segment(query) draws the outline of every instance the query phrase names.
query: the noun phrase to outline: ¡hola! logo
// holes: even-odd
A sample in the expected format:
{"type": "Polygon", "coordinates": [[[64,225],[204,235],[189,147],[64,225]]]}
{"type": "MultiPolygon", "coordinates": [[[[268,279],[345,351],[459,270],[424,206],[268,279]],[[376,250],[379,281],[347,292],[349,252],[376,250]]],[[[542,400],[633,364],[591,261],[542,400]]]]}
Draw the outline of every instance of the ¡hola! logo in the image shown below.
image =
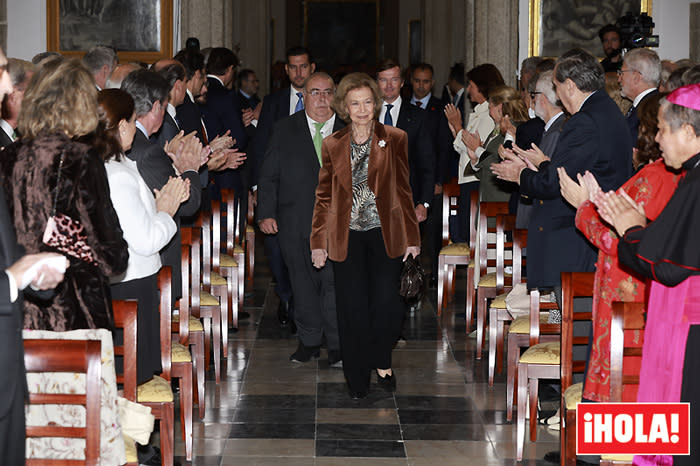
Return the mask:
{"type": "Polygon", "coordinates": [[[577,407],[576,426],[577,454],[582,455],[636,455],[689,455],[689,403],[579,403],[577,407]]]}

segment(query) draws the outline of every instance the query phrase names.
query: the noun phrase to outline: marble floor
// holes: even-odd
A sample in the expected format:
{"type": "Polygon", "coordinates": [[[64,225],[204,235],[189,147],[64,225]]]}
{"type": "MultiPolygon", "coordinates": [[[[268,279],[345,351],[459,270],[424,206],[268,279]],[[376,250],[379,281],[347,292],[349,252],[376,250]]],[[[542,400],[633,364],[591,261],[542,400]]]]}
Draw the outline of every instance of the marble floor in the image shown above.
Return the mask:
{"type": "MultiPolygon", "coordinates": [[[[256,287],[247,299],[246,308],[252,317],[241,322],[239,332],[229,334],[229,353],[221,383],[217,386],[211,373],[207,382],[206,417],[194,425],[194,461],[186,464],[182,440],[176,435],[176,460],[183,464],[214,466],[239,465],[309,466],[354,465],[515,465],[515,424],[506,422],[505,401],[505,375],[498,375],[494,387],[487,387],[487,354],[481,362],[474,359],[475,341],[465,334],[464,293],[458,291],[456,299],[439,319],[435,311],[435,289],[424,299],[420,310],[406,316],[403,334],[406,341],[395,349],[393,358],[398,387],[395,394],[383,392],[374,382],[368,398],[356,401],[348,397],[342,370],[328,367],[325,349],[319,359],[303,364],[289,362],[288,357],[296,348],[296,338],[278,323],[276,315],[277,299],[270,285],[270,275],[263,261],[256,263],[256,287]]],[[[526,440],[524,465],[546,465],[542,458],[546,452],[559,449],[559,432],[540,427],[536,444],[526,440]]]]}

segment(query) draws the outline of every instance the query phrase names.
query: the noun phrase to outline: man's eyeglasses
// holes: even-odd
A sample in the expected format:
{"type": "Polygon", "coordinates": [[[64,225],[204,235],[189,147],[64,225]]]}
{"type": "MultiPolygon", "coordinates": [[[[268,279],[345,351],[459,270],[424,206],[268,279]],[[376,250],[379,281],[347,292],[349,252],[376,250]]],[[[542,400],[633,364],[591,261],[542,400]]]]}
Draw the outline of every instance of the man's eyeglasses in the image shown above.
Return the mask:
{"type": "Polygon", "coordinates": [[[334,95],[334,90],[332,89],[327,89],[323,90],[317,89],[310,89],[312,90],[308,91],[308,95],[310,95],[314,97],[317,97],[322,95],[328,97],[330,97],[334,95]]]}
{"type": "Polygon", "coordinates": [[[629,72],[639,72],[636,70],[631,69],[625,70],[620,69],[618,70],[617,71],[617,75],[621,77],[624,73],[629,72]]]}
{"type": "Polygon", "coordinates": [[[542,92],[534,91],[529,93],[531,99],[535,99],[536,95],[539,95],[544,93],[542,92]]]}

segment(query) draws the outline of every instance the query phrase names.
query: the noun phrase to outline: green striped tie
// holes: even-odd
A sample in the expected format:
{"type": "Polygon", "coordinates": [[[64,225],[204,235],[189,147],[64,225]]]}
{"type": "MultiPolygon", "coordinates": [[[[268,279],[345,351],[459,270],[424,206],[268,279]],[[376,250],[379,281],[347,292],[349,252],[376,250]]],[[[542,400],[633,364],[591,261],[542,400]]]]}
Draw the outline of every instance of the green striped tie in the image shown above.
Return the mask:
{"type": "Polygon", "coordinates": [[[321,131],[321,129],[326,122],[314,122],[315,129],[316,131],[313,138],[313,142],[317,155],[320,164],[322,167],[322,157],[321,152],[323,137],[321,131]]]}

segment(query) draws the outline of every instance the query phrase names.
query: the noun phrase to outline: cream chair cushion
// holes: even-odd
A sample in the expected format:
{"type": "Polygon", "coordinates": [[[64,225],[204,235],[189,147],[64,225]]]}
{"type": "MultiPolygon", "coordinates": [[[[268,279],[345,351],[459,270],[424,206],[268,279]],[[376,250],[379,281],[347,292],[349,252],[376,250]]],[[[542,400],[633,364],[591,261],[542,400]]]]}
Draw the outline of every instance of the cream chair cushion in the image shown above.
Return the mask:
{"type": "Polygon", "coordinates": [[[227,285],[227,281],[224,277],[217,273],[213,272],[212,272],[210,277],[211,281],[211,285],[218,286],[223,286],[227,285]]]}
{"type": "Polygon", "coordinates": [[[234,247],[234,251],[233,249],[234,254],[237,254],[244,253],[244,249],[238,244],[237,243],[234,247]]]}
{"type": "MultiPolygon", "coordinates": [[[[192,316],[190,316],[189,321],[189,330],[197,332],[198,331],[203,331],[203,326],[202,322],[198,319],[192,316]]],[[[172,322],[175,323],[179,323],[179,315],[176,314],[172,316],[172,322]]]]}
{"type": "Polygon", "coordinates": [[[254,226],[248,225],[246,227],[246,232],[253,232],[255,231],[253,227],[254,226]]]}
{"type": "Polygon", "coordinates": [[[172,345],[172,363],[181,362],[191,362],[192,358],[188,348],[181,344],[173,342],[172,345]]]}
{"type": "Polygon", "coordinates": [[[491,301],[490,308],[497,309],[506,309],[506,299],[507,293],[505,293],[498,296],[491,301]]]}
{"type": "Polygon", "coordinates": [[[468,256],[470,253],[470,249],[467,243],[451,243],[444,247],[440,251],[440,255],[457,256],[468,256]]]}
{"type": "Polygon", "coordinates": [[[547,364],[551,364],[553,365],[560,364],[560,342],[556,341],[557,342],[551,342],[539,343],[527,349],[519,359],[519,363],[547,364]]]}
{"type": "Polygon", "coordinates": [[[582,389],[583,383],[581,382],[569,386],[564,393],[565,405],[567,410],[576,409],[576,405],[581,402],[582,398],[582,389]]]}
{"type": "Polygon", "coordinates": [[[126,463],[138,463],[137,451],[136,446],[136,442],[126,434],[123,434],[123,439],[125,447],[126,453],[126,463]]]}
{"type": "Polygon", "coordinates": [[[220,266],[225,267],[237,267],[238,265],[236,260],[235,260],[230,256],[226,254],[221,254],[220,259],[220,266]]]}
{"type": "MultiPolygon", "coordinates": [[[[509,333],[518,334],[529,334],[530,326],[529,315],[523,315],[525,316],[520,316],[513,320],[511,324],[509,329],[509,333]]],[[[546,324],[548,320],[549,312],[540,312],[540,324],[546,324]]]]}
{"type": "Polygon", "coordinates": [[[200,305],[205,306],[216,306],[220,304],[218,298],[209,293],[202,290],[200,292],[200,305]]]}
{"type": "Polygon", "coordinates": [[[635,455],[601,455],[601,461],[608,461],[625,462],[631,464],[633,460],[634,456],[635,455]]]}
{"type": "MultiPolygon", "coordinates": [[[[482,276],[479,280],[478,286],[483,287],[496,287],[496,273],[494,272],[492,273],[488,273],[482,276]]],[[[505,275],[506,277],[510,277],[512,275],[506,273],[505,275]]]]}
{"type": "Polygon", "coordinates": [[[137,400],[139,403],[150,402],[173,402],[173,394],[170,383],[164,379],[158,376],[154,376],[151,380],[137,387],[137,400]]]}

